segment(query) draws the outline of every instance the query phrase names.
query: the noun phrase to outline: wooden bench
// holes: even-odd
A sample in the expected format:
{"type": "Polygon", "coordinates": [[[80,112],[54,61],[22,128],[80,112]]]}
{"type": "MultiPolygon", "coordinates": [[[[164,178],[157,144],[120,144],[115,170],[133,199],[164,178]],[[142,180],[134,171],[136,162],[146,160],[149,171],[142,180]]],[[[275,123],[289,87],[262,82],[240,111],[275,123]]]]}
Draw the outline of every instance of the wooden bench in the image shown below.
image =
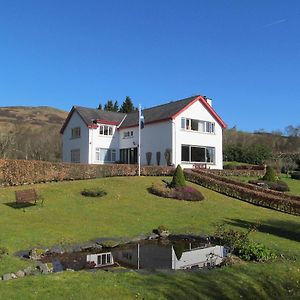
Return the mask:
{"type": "Polygon", "coordinates": [[[205,163],[196,163],[192,166],[196,169],[207,169],[207,164],[205,163]]]}
{"type": "Polygon", "coordinates": [[[35,189],[29,189],[25,190],[21,190],[15,191],[16,200],[16,204],[25,204],[30,203],[34,201],[34,204],[36,204],[37,200],[41,200],[43,205],[43,199],[37,193],[35,189]]]}

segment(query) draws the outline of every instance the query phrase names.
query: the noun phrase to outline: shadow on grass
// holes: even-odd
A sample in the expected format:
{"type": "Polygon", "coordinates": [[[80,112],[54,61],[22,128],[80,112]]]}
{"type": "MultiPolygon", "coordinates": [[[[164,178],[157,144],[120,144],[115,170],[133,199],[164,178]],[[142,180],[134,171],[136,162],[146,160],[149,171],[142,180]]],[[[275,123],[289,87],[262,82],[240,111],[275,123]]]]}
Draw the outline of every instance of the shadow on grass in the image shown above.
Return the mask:
{"type": "Polygon", "coordinates": [[[13,202],[10,202],[6,203],[2,203],[5,205],[10,207],[14,209],[24,209],[29,207],[36,206],[36,204],[30,203],[19,203],[13,202]]]}
{"type": "Polygon", "coordinates": [[[229,220],[225,221],[226,224],[248,229],[248,228],[256,226],[258,231],[289,239],[295,241],[300,242],[300,228],[299,223],[291,221],[271,220],[267,220],[263,222],[257,226],[257,223],[243,220],[239,219],[227,219],[229,220]]]}
{"type": "Polygon", "coordinates": [[[288,294],[288,290],[292,288],[297,293],[297,288],[294,283],[289,284],[289,279],[278,278],[271,276],[269,272],[262,269],[246,268],[226,268],[219,270],[204,272],[195,272],[160,274],[139,277],[137,285],[146,286],[151,282],[151,286],[161,295],[168,299],[241,299],[270,299],[274,298],[283,299],[288,294]]]}

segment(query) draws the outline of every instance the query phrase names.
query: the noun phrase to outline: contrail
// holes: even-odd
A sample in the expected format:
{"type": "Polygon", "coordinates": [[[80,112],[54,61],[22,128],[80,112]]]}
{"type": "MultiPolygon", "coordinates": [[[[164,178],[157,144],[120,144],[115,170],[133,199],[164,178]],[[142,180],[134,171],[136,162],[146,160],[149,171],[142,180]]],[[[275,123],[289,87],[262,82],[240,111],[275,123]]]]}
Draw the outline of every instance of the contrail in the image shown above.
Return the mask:
{"type": "Polygon", "coordinates": [[[271,23],[265,25],[262,27],[268,27],[280,24],[281,23],[283,23],[287,21],[287,19],[281,19],[276,21],[275,21],[271,23]]]}

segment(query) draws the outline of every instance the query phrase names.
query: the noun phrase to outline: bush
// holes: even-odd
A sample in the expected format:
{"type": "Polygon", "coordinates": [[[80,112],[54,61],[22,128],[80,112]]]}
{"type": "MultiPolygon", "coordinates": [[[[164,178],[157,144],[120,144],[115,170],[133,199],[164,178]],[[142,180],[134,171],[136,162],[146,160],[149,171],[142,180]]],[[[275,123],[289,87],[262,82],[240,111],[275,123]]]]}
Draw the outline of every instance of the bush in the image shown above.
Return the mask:
{"type": "Polygon", "coordinates": [[[215,237],[219,240],[219,242],[229,248],[230,252],[236,255],[242,259],[248,261],[265,261],[277,258],[276,257],[275,253],[271,250],[267,248],[263,245],[252,241],[248,237],[250,233],[256,230],[256,228],[249,228],[247,232],[243,232],[231,229],[227,229],[222,225],[217,228],[215,233],[215,237]]]}
{"type": "Polygon", "coordinates": [[[291,178],[293,179],[300,180],[300,171],[295,171],[291,173],[291,178]]]}
{"type": "Polygon", "coordinates": [[[275,182],[276,180],[276,175],[274,170],[271,166],[267,166],[265,175],[263,176],[262,180],[271,182],[275,182]]]}
{"type": "Polygon", "coordinates": [[[107,195],[107,194],[104,190],[97,188],[95,189],[85,189],[80,193],[84,196],[93,197],[101,197],[107,195]]]}
{"type": "Polygon", "coordinates": [[[270,208],[292,214],[296,215],[300,215],[300,197],[295,195],[281,193],[281,192],[270,190],[263,190],[262,188],[238,181],[225,177],[217,175],[211,172],[198,170],[184,170],[185,177],[190,181],[215,191],[226,195],[232,197],[257,205],[264,207],[270,208]]]}
{"type": "Polygon", "coordinates": [[[167,198],[171,198],[180,200],[193,201],[200,201],[204,199],[204,197],[201,192],[200,192],[194,188],[189,186],[175,188],[171,188],[167,186],[164,184],[155,184],[157,185],[152,185],[152,186],[149,190],[151,193],[161,197],[167,198]]]}
{"type": "Polygon", "coordinates": [[[283,181],[279,180],[278,180],[274,182],[267,181],[261,180],[251,180],[247,181],[251,184],[254,184],[261,187],[267,188],[272,190],[281,192],[285,192],[290,190],[287,183],[283,181]]]}
{"type": "Polygon", "coordinates": [[[173,176],[173,177],[172,181],[170,185],[172,188],[176,188],[185,187],[186,185],[185,178],[183,172],[183,171],[180,165],[178,165],[173,176]]]}

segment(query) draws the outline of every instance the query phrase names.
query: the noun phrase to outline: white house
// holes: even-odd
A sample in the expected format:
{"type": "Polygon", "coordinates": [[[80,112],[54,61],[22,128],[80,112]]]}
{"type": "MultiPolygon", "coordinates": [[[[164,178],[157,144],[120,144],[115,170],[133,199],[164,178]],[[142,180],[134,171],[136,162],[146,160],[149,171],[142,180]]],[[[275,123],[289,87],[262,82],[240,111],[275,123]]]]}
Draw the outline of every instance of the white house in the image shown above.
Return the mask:
{"type": "MultiPolygon", "coordinates": [[[[143,110],[145,127],[141,131],[141,165],[164,165],[171,164],[175,166],[179,164],[184,168],[192,167],[196,163],[204,164],[209,168],[222,169],[223,165],[222,150],[222,132],[226,125],[212,107],[211,100],[205,97],[198,95],[143,110]]],[[[131,164],[137,163],[138,155],[138,136],[139,120],[138,111],[126,114],[74,106],[71,110],[61,130],[63,137],[63,162],[94,164],[112,163],[117,162],[131,164]]]]}

